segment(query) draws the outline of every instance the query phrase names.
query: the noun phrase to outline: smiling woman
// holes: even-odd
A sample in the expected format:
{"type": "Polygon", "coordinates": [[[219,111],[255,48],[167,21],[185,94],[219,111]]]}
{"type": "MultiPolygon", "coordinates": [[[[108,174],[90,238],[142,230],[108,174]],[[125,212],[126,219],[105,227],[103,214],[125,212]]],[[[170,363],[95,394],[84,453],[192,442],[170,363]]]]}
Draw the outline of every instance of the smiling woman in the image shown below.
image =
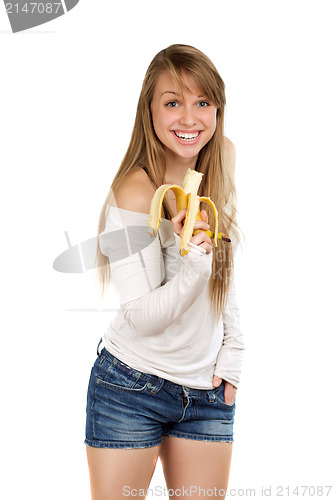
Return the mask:
{"type": "Polygon", "coordinates": [[[122,498],[122,487],[129,484],[136,489],[146,489],[149,485],[159,455],[169,490],[194,485],[226,492],[230,470],[237,388],[239,384],[244,346],[233,276],[234,255],[239,241],[236,222],[235,149],[231,141],[224,136],[224,113],[225,101],[224,82],[210,59],[193,46],[176,44],[164,49],[155,56],[146,73],[140,96],[132,135],[128,149],[113,181],[101,212],[98,230],[97,275],[102,287],[102,296],[111,276],[122,307],[103,335],[105,344],[91,369],[86,406],[86,445],[93,499],[122,498]],[[196,220],[189,253],[179,257],[179,240],[187,210],[178,211],[170,189],[167,193],[163,208],[163,221],[154,240],[147,236],[151,202],[155,192],[162,184],[182,184],[189,168],[203,174],[197,195],[211,197],[219,213],[217,231],[229,235],[232,243],[220,240],[216,249],[206,231],[215,215],[202,209],[201,220],[196,220]],[[115,236],[122,227],[128,238],[122,240],[115,236]],[[125,255],[124,248],[131,248],[133,253],[125,255]]]}
{"type": "Polygon", "coordinates": [[[169,71],[163,71],[160,76],[156,85],[151,105],[151,112],[155,132],[160,141],[165,145],[164,149],[166,160],[173,161],[175,155],[187,158],[197,157],[200,151],[208,142],[212,137],[216,128],[216,118],[217,108],[215,104],[207,99],[202,101],[201,89],[197,87],[195,80],[189,75],[183,72],[182,76],[185,86],[184,92],[177,88],[169,71]],[[180,147],[185,145],[186,148],[180,147]]]}

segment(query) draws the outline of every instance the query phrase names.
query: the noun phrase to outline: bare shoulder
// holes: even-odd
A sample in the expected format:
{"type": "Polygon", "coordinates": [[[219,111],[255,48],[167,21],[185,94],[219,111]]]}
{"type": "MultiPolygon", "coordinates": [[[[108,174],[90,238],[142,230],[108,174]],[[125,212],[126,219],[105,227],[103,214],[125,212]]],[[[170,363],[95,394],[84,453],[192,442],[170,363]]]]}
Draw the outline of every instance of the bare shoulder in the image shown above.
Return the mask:
{"type": "Polygon", "coordinates": [[[155,192],[154,188],[145,172],[142,168],[136,168],[125,177],[116,192],[115,197],[118,208],[129,210],[135,212],[145,213],[149,214],[151,200],[155,192]]]}
{"type": "Polygon", "coordinates": [[[226,156],[231,160],[235,160],[236,156],[236,151],[235,146],[231,140],[225,136],[224,135],[224,140],[225,150],[226,156]]]}
{"type": "Polygon", "coordinates": [[[225,136],[224,137],[225,154],[226,164],[228,169],[231,174],[234,175],[235,171],[236,161],[236,151],[235,147],[233,143],[230,139],[225,136]]]}

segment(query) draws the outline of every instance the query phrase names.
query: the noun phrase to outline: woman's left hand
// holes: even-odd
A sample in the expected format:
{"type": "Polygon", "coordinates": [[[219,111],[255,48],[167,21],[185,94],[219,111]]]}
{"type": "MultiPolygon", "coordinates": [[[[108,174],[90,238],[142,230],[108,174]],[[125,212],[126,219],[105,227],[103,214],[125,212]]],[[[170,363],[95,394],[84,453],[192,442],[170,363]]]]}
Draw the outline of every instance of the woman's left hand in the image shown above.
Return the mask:
{"type": "MultiPolygon", "coordinates": [[[[237,388],[234,386],[229,382],[225,380],[224,381],[225,386],[224,393],[224,402],[229,405],[232,405],[234,401],[236,396],[237,388]]],[[[218,387],[222,382],[222,378],[218,377],[219,376],[214,375],[213,379],[213,383],[214,387],[218,387]]]]}

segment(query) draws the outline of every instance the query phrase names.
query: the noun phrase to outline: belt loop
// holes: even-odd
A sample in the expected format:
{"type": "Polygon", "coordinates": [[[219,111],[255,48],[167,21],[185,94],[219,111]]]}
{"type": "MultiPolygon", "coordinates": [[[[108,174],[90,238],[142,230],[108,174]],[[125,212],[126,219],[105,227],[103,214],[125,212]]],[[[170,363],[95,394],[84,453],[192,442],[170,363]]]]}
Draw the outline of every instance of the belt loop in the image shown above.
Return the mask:
{"type": "Polygon", "coordinates": [[[102,341],[102,336],[98,344],[97,349],[97,354],[99,358],[100,356],[99,350],[98,350],[100,345],[102,341]]]}

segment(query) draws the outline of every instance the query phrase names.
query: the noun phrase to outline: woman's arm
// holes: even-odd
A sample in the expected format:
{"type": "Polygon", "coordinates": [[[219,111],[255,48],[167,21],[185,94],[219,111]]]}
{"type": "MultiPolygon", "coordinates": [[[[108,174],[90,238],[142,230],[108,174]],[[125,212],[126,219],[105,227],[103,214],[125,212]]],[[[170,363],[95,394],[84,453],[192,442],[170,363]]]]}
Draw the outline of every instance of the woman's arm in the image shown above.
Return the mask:
{"type": "MultiPolygon", "coordinates": [[[[229,287],[226,308],[223,317],[224,335],[222,345],[218,353],[214,371],[214,376],[218,377],[225,380],[237,388],[239,383],[245,345],[240,323],[240,314],[237,299],[234,276],[234,270],[232,270],[231,281],[229,287]]],[[[234,182],[235,180],[236,149],[234,145],[229,139],[225,137],[225,150],[226,160],[225,165],[234,182]]],[[[232,251],[235,256],[238,246],[237,242],[232,251]]]]}
{"type": "MultiPolygon", "coordinates": [[[[212,254],[208,255],[200,248],[190,243],[191,251],[183,257],[183,267],[171,280],[136,299],[122,304],[122,308],[125,318],[130,326],[140,335],[147,336],[156,335],[162,332],[174,322],[185,312],[190,308],[202,293],[204,288],[209,280],[211,274],[212,254]],[[195,252],[195,246],[199,251],[195,252]]],[[[176,241],[179,237],[174,233],[176,241]]]]}
{"type": "MultiPolygon", "coordinates": [[[[183,265],[180,271],[169,281],[161,286],[165,273],[159,235],[153,240],[148,234],[150,198],[151,192],[147,190],[145,184],[127,182],[121,189],[117,196],[118,208],[125,210],[121,213],[122,225],[113,225],[112,217],[107,226],[108,232],[101,234],[99,240],[102,253],[109,256],[112,280],[119,297],[122,310],[125,318],[130,326],[138,335],[147,336],[159,334],[180,317],[183,313],[189,309],[201,294],[209,280],[212,268],[212,252],[208,255],[204,249],[189,242],[191,251],[182,258],[183,265]],[[136,226],[137,232],[132,230],[132,241],[127,241],[127,247],[134,248],[138,238],[142,239],[147,234],[147,246],[120,260],[115,260],[113,256],[118,255],[124,245],[124,240],[116,239],[113,233],[122,227],[127,229],[127,238],[130,232],[130,228],[136,226]]],[[[179,248],[180,237],[174,232],[174,238],[179,248]]]]}
{"type": "Polygon", "coordinates": [[[218,353],[214,371],[214,375],[215,375],[229,382],[237,388],[240,380],[240,376],[245,348],[244,340],[240,322],[240,314],[237,299],[234,278],[233,277],[229,287],[227,302],[225,311],[223,315],[223,319],[224,333],[222,345],[218,353]]]}

